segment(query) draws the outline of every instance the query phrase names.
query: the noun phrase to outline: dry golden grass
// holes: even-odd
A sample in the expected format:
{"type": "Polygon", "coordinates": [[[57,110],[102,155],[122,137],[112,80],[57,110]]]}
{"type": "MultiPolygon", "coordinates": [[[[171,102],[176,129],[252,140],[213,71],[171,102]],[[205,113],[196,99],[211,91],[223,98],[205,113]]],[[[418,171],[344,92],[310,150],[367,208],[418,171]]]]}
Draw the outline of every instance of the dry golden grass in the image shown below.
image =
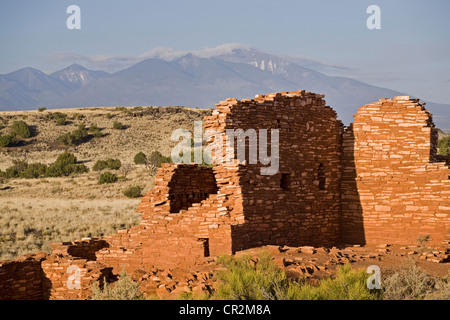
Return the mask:
{"type": "Polygon", "coordinates": [[[114,233],[120,229],[124,229],[139,223],[140,217],[134,211],[139,200],[120,199],[114,200],[87,200],[56,198],[41,199],[37,198],[1,198],[0,203],[0,259],[8,259],[27,253],[41,251],[50,252],[50,243],[80,239],[84,237],[95,237],[114,233]]]}
{"type": "Polygon", "coordinates": [[[127,199],[122,192],[130,185],[141,186],[143,194],[152,189],[154,176],[144,166],[133,164],[134,155],[141,151],[149,155],[153,151],[157,150],[169,157],[171,148],[177,143],[170,140],[170,136],[175,129],[183,128],[192,131],[194,122],[202,119],[209,111],[185,108],[181,111],[166,113],[145,112],[147,108],[91,108],[89,109],[66,109],[44,111],[0,112],[1,135],[7,133],[9,125],[16,120],[23,120],[38,133],[17,147],[0,149],[0,170],[4,170],[12,165],[13,160],[25,160],[29,163],[38,162],[48,164],[53,163],[61,152],[67,151],[75,154],[79,162],[83,163],[91,169],[97,160],[112,158],[119,159],[122,163],[122,169],[111,171],[121,178],[115,183],[99,185],[98,180],[101,172],[92,171],[88,173],[64,178],[15,179],[0,183],[0,260],[13,258],[26,253],[50,250],[49,243],[106,235],[139,223],[140,217],[134,212],[141,199],[127,199]],[[55,141],[59,136],[76,128],[81,121],[87,126],[96,125],[101,128],[105,136],[93,139],[76,147],[67,147],[55,141]],[[69,123],[64,126],[57,126],[55,121],[46,119],[46,114],[57,111],[67,114],[69,123]],[[115,119],[126,126],[125,130],[112,129],[115,119]],[[123,167],[128,167],[127,174],[123,172],[123,167]]]}

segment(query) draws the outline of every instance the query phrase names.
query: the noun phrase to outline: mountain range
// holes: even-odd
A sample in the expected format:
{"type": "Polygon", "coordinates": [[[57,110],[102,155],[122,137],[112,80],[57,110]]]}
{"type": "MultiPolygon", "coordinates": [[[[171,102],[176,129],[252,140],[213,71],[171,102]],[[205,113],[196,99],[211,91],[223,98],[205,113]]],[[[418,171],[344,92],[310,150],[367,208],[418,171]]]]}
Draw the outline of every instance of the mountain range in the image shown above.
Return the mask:
{"type": "MultiPolygon", "coordinates": [[[[376,101],[380,98],[386,98],[409,94],[375,86],[349,78],[329,76],[314,69],[313,63],[305,66],[288,59],[265,53],[253,48],[243,46],[234,48],[226,52],[219,52],[207,56],[194,53],[186,53],[169,57],[156,56],[145,59],[125,69],[112,73],[90,70],[78,64],[73,64],[66,68],[47,75],[39,70],[27,67],[7,74],[0,75],[0,111],[23,110],[37,109],[38,107],[57,108],[106,106],[160,106],[172,105],[211,108],[221,100],[231,97],[240,99],[271,92],[301,90],[324,93],[327,104],[336,110],[339,118],[347,125],[353,121],[353,115],[361,105],[376,101]]],[[[450,106],[427,101],[427,107],[434,116],[434,122],[440,128],[446,130],[450,128],[450,106]]]]}

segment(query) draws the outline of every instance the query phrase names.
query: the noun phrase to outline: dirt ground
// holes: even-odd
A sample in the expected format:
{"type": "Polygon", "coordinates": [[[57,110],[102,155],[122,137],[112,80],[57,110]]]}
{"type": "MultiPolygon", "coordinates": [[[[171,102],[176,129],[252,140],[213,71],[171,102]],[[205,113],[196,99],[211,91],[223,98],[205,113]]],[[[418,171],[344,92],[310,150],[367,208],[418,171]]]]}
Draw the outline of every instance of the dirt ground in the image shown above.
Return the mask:
{"type": "MultiPolygon", "coordinates": [[[[258,255],[262,252],[269,253],[272,257],[276,265],[284,270],[288,278],[295,280],[308,281],[313,284],[322,278],[335,276],[337,267],[350,264],[352,268],[358,270],[362,269],[366,271],[369,266],[378,266],[380,271],[381,284],[383,287],[383,281],[401,268],[410,269],[412,265],[416,264],[420,272],[427,274],[429,278],[437,280],[450,275],[448,253],[444,247],[440,250],[432,249],[425,246],[414,246],[406,247],[391,245],[382,244],[373,246],[347,246],[327,248],[321,247],[293,247],[269,245],[236,252],[237,257],[248,255],[252,256],[256,261],[258,255]],[[435,259],[440,255],[443,260],[439,263],[422,259],[432,254],[435,259]]],[[[156,295],[163,299],[176,299],[183,292],[191,292],[195,294],[210,293],[217,285],[216,271],[224,270],[223,266],[217,263],[215,257],[209,257],[188,269],[184,268],[163,269],[155,268],[145,271],[141,270],[130,275],[132,279],[139,282],[141,290],[148,296],[156,295]]]]}

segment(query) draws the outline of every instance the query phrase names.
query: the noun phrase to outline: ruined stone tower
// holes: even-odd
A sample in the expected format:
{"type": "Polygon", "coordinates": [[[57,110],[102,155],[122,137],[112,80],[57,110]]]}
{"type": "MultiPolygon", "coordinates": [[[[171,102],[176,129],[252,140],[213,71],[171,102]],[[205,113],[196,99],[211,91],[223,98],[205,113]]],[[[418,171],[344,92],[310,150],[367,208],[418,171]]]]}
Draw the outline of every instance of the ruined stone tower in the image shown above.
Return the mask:
{"type": "MultiPolygon", "coordinates": [[[[52,253],[26,256],[0,263],[0,299],[48,299],[85,298],[89,293],[89,285],[105,276],[119,273],[123,266],[130,272],[157,266],[165,267],[192,266],[206,257],[234,253],[239,250],[270,244],[294,246],[310,245],[319,246],[390,243],[414,244],[419,236],[428,235],[434,245],[449,239],[450,221],[450,160],[436,155],[437,132],[433,124],[431,115],[420,101],[404,97],[382,100],[360,107],[352,125],[344,129],[335,112],[324,103],[323,95],[302,91],[261,95],[244,100],[228,99],[219,103],[211,116],[205,118],[204,130],[213,130],[225,138],[227,130],[250,132],[277,131],[276,142],[271,135],[260,135],[257,141],[246,135],[237,136],[235,140],[248,140],[244,159],[239,159],[235,153],[229,161],[210,167],[191,164],[164,164],[157,172],[153,189],[144,196],[137,210],[143,215],[139,225],[99,239],[89,239],[52,245],[52,253]],[[249,150],[257,150],[266,142],[268,151],[277,142],[279,155],[276,170],[270,174],[261,174],[269,166],[259,157],[256,162],[249,155],[249,150]],[[67,287],[74,265],[78,270],[82,289],[67,287]]],[[[214,156],[231,157],[226,147],[229,141],[215,151],[214,156]]],[[[210,137],[216,145],[217,137],[210,137]]]]}
{"type": "MultiPolygon", "coordinates": [[[[157,245],[142,245],[150,250],[143,255],[150,263],[163,264],[194,261],[209,254],[231,253],[248,248],[267,244],[280,245],[331,245],[337,243],[340,237],[340,198],[341,124],[333,110],[325,105],[322,95],[299,91],[258,96],[254,99],[243,100],[229,99],[218,104],[212,116],[205,118],[205,129],[213,129],[225,135],[226,130],[279,129],[279,168],[274,174],[262,175],[260,170],[265,166],[260,163],[250,164],[247,151],[245,163],[236,162],[216,165],[213,169],[199,167],[195,165],[165,165],[158,172],[154,189],[143,198],[138,210],[144,219],[141,224],[146,226],[145,232],[149,237],[149,241],[157,245]]],[[[253,148],[247,144],[247,149],[253,148]]]]}

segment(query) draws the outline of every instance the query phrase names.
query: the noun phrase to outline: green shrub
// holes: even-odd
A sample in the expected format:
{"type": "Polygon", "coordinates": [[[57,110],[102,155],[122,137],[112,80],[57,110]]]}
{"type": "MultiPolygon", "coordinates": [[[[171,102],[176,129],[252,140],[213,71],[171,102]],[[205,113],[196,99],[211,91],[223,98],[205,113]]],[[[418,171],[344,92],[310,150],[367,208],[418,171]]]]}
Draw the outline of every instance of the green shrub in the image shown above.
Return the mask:
{"type": "Polygon", "coordinates": [[[59,136],[57,140],[65,145],[72,145],[73,143],[72,135],[69,132],[64,134],[60,136],[59,136]]]}
{"type": "Polygon", "coordinates": [[[426,299],[439,300],[450,300],[450,271],[449,274],[437,280],[434,287],[434,291],[430,294],[427,295],[426,299]]]}
{"type": "Polygon", "coordinates": [[[98,183],[99,184],[115,183],[118,179],[118,177],[114,174],[108,171],[103,173],[102,173],[99,178],[98,183]]]}
{"type": "Polygon", "coordinates": [[[137,164],[147,164],[147,160],[146,155],[142,152],[140,152],[136,154],[134,158],[134,163],[137,164]]]}
{"type": "Polygon", "coordinates": [[[27,161],[23,160],[12,160],[13,164],[12,168],[17,170],[18,172],[22,172],[29,167],[27,161]]]}
{"type": "Polygon", "coordinates": [[[125,126],[120,122],[116,120],[116,121],[113,122],[113,128],[117,130],[121,130],[125,128],[125,126]]]}
{"type": "Polygon", "coordinates": [[[420,235],[419,237],[418,235],[417,242],[418,242],[420,246],[424,246],[426,247],[429,242],[431,238],[430,235],[420,235]]]}
{"type": "Polygon", "coordinates": [[[37,163],[32,163],[28,165],[26,169],[21,172],[20,175],[21,178],[30,179],[43,177],[45,176],[47,171],[47,167],[45,164],[37,163]]]}
{"type": "Polygon", "coordinates": [[[352,270],[350,265],[348,264],[336,269],[336,278],[326,278],[319,281],[318,285],[314,286],[310,284],[306,284],[299,286],[290,286],[286,296],[290,299],[301,300],[370,300],[379,299],[379,290],[369,290],[367,287],[368,274],[363,269],[359,270],[352,270]]]}
{"type": "Polygon", "coordinates": [[[54,112],[56,113],[52,113],[50,117],[54,119],[57,125],[63,126],[61,125],[66,125],[67,115],[63,113],[59,112],[54,112]]]}
{"type": "Polygon", "coordinates": [[[108,169],[115,170],[119,170],[121,166],[121,161],[118,159],[114,159],[110,158],[106,160],[106,166],[108,169]]]}
{"type": "Polygon", "coordinates": [[[88,172],[88,168],[83,164],[77,164],[77,159],[73,154],[66,152],[59,155],[56,161],[52,164],[48,166],[40,163],[33,163],[29,164],[23,160],[13,160],[13,167],[7,168],[3,174],[5,178],[9,179],[14,178],[21,178],[30,179],[44,177],[56,177],[67,176],[71,174],[88,172]]]}
{"type": "Polygon", "coordinates": [[[73,113],[75,114],[72,114],[71,118],[75,120],[80,120],[86,117],[82,114],[78,113],[73,113]]]}
{"type": "Polygon", "coordinates": [[[88,130],[88,132],[94,136],[95,137],[102,137],[103,135],[103,133],[102,133],[100,128],[96,125],[91,125],[88,130]]]}
{"type": "Polygon", "coordinates": [[[3,148],[12,146],[14,144],[15,140],[15,135],[16,134],[12,133],[8,135],[0,135],[0,147],[4,147],[3,148]]]}
{"type": "Polygon", "coordinates": [[[218,261],[227,268],[227,270],[218,272],[218,276],[220,283],[216,294],[219,299],[232,300],[274,300],[280,297],[280,291],[285,291],[288,287],[289,283],[285,273],[273,263],[270,255],[266,253],[261,253],[256,260],[249,255],[238,258],[225,256],[220,256],[218,261]]]}
{"type": "Polygon", "coordinates": [[[171,163],[171,158],[169,157],[164,156],[158,151],[153,151],[149,158],[142,152],[137,153],[134,158],[135,165],[136,164],[143,164],[150,168],[154,169],[159,168],[161,167],[162,163],[171,163]]]}
{"type": "Polygon", "coordinates": [[[82,122],[78,124],[77,130],[84,131],[88,132],[87,131],[85,124],[82,122]]]}
{"type": "Polygon", "coordinates": [[[29,126],[23,121],[14,121],[12,125],[11,126],[12,131],[21,138],[26,139],[31,137],[31,132],[29,126]]]}
{"type": "Polygon", "coordinates": [[[56,158],[55,164],[59,164],[63,166],[69,165],[76,164],[77,160],[76,156],[74,154],[67,152],[63,152],[65,153],[60,154],[57,159],[56,158]]]}
{"type": "Polygon", "coordinates": [[[13,160],[13,166],[6,169],[5,172],[5,178],[11,179],[13,178],[17,178],[21,177],[24,171],[26,171],[29,166],[27,162],[24,160],[13,160]]]}
{"type": "Polygon", "coordinates": [[[140,186],[130,186],[126,188],[123,193],[126,197],[131,198],[137,198],[141,196],[141,194],[142,190],[140,186]]]}
{"type": "Polygon", "coordinates": [[[54,177],[67,176],[71,174],[78,173],[83,173],[88,172],[88,168],[83,164],[76,164],[77,160],[75,156],[71,153],[65,152],[58,156],[57,160],[54,163],[47,167],[46,174],[47,177],[54,177]]]}
{"type": "Polygon", "coordinates": [[[44,107],[39,107],[38,110],[40,112],[42,112],[46,110],[48,108],[44,107]]]}
{"type": "Polygon", "coordinates": [[[87,130],[84,125],[85,124],[79,124],[78,129],[73,131],[69,133],[66,133],[59,137],[58,140],[59,141],[65,145],[71,146],[75,146],[80,144],[86,141],[89,137],[88,131],[87,130]]]}
{"type": "Polygon", "coordinates": [[[66,125],[67,121],[66,123],[66,118],[62,118],[63,117],[59,118],[56,118],[55,120],[57,125],[62,126],[66,125]]]}
{"type": "Polygon", "coordinates": [[[114,159],[110,158],[106,160],[99,160],[94,164],[93,169],[95,171],[100,171],[105,169],[116,170],[120,169],[121,165],[121,161],[118,159],[114,159]]]}
{"type": "Polygon", "coordinates": [[[93,131],[90,133],[94,136],[92,137],[99,138],[104,136],[104,134],[100,131],[102,130],[95,130],[97,131],[93,131]]]}
{"type": "Polygon", "coordinates": [[[5,174],[7,179],[18,178],[20,174],[20,173],[17,169],[10,167],[12,168],[8,168],[5,170],[5,174]]]}
{"type": "Polygon", "coordinates": [[[94,124],[90,126],[88,130],[90,133],[94,131],[100,130],[100,128],[96,125],[94,124]]]}
{"type": "Polygon", "coordinates": [[[98,160],[94,165],[93,167],[93,171],[100,171],[106,169],[107,165],[106,167],[106,161],[102,160],[98,160]]]}
{"type": "Polygon", "coordinates": [[[66,169],[62,167],[54,164],[52,164],[48,166],[46,172],[46,177],[59,177],[69,175],[68,171],[64,170],[66,169]]]}
{"type": "Polygon", "coordinates": [[[96,281],[92,286],[91,291],[91,299],[94,300],[143,300],[144,298],[142,293],[140,292],[138,283],[134,282],[123,268],[118,280],[112,284],[109,284],[105,281],[102,289],[99,285],[96,281]]]}
{"type": "Polygon", "coordinates": [[[88,172],[90,170],[83,164],[76,164],[64,166],[57,164],[53,164],[49,166],[48,165],[46,172],[46,176],[49,177],[55,177],[68,176],[72,174],[79,174],[88,172]]]}
{"type": "Polygon", "coordinates": [[[449,135],[438,140],[438,153],[441,155],[450,155],[450,135],[449,135]]]}
{"type": "Polygon", "coordinates": [[[244,300],[258,300],[262,299],[267,300],[370,300],[379,298],[379,293],[375,290],[369,290],[366,283],[368,276],[364,270],[352,270],[349,264],[337,269],[335,279],[327,278],[320,280],[317,285],[313,285],[296,281],[289,280],[283,270],[275,265],[272,260],[270,255],[266,253],[262,253],[255,259],[250,256],[244,256],[239,258],[223,256],[219,257],[219,263],[224,265],[227,269],[218,272],[219,285],[214,297],[221,299],[244,300]]]}
{"type": "Polygon", "coordinates": [[[416,263],[411,261],[408,265],[404,266],[387,278],[382,280],[382,291],[383,299],[392,300],[416,300],[423,299],[431,293],[434,284],[432,279],[417,266],[416,263]]]}
{"type": "Polygon", "coordinates": [[[150,164],[157,167],[158,168],[160,168],[163,163],[170,163],[172,162],[170,157],[163,156],[159,151],[154,151],[150,156],[149,160],[150,164]]]}

